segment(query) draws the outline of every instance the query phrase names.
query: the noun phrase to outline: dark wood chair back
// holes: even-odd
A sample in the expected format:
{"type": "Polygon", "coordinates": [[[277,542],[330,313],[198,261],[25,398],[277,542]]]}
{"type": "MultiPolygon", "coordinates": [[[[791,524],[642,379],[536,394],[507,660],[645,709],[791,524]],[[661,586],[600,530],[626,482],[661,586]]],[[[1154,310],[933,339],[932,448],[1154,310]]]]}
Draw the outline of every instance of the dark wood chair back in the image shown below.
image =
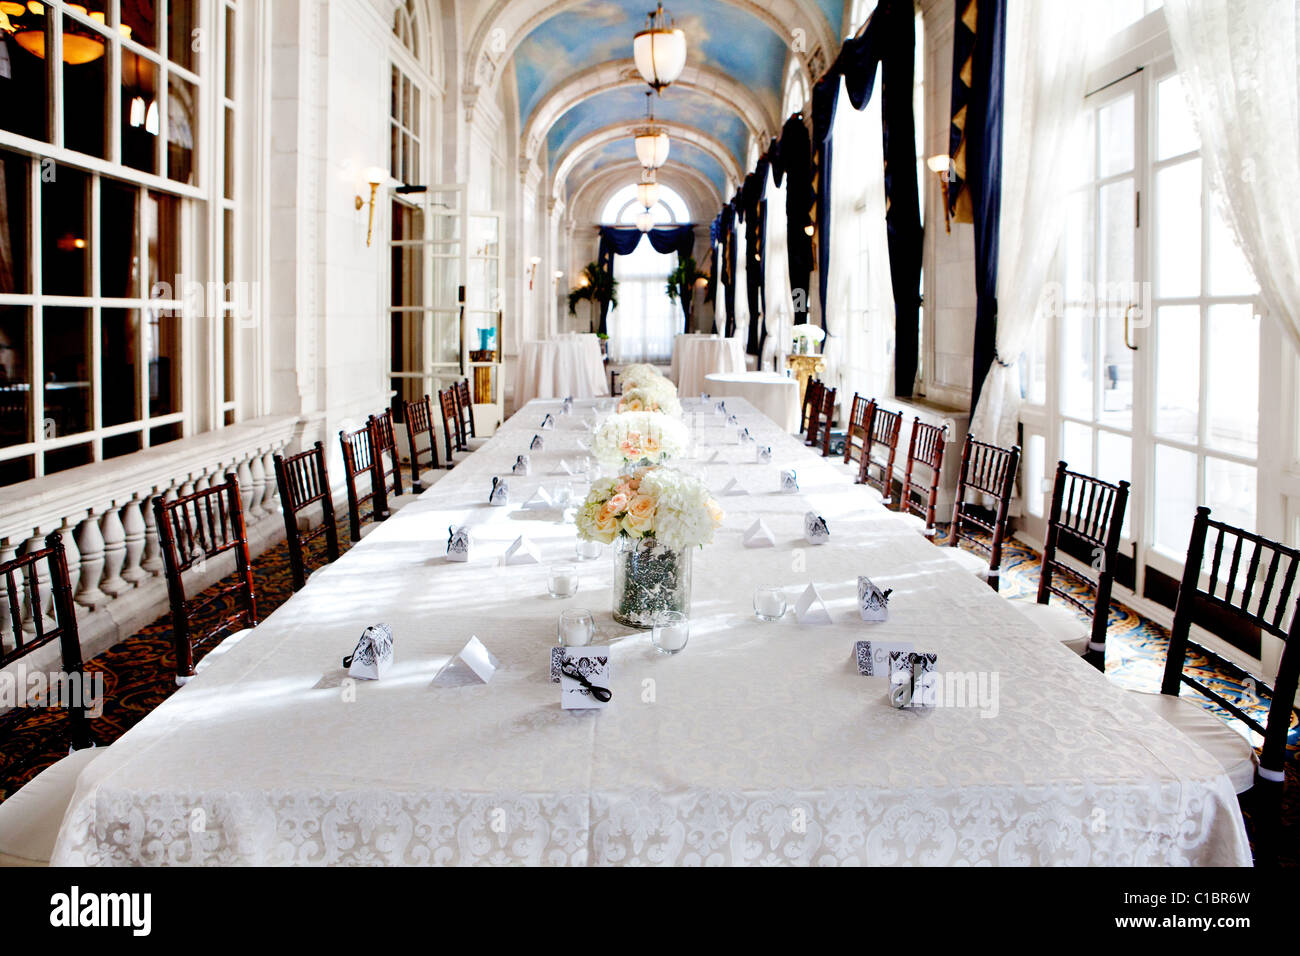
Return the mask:
{"type": "Polygon", "coordinates": [[[812,436],[808,432],[813,427],[814,415],[815,411],[820,408],[820,394],[824,385],[817,379],[811,379],[806,386],[802,403],[799,431],[806,434],[811,440],[812,436]]]}
{"type": "Polygon", "coordinates": [[[290,456],[274,455],[273,459],[286,531],[293,587],[296,592],[306,584],[306,551],[313,542],[323,537],[325,541],[325,563],[333,563],[340,555],[332,497],[323,442],[317,441],[312,448],[290,456]],[[321,523],[314,529],[302,529],[298,515],[318,503],[321,510],[321,523]]]}
{"type": "Polygon", "coordinates": [[[459,431],[458,416],[455,397],[452,389],[448,388],[439,391],[438,396],[442,420],[446,453],[446,466],[450,469],[454,465],[453,452],[466,450],[459,441],[459,431]]]}
{"type": "Polygon", "coordinates": [[[808,429],[808,437],[806,444],[815,448],[820,447],[824,457],[829,455],[830,435],[834,412],[837,389],[822,385],[818,390],[817,405],[813,410],[808,429]]]}
{"type": "Polygon", "coordinates": [[[178,683],[194,675],[192,650],[224,632],[257,626],[255,599],[245,524],[238,482],[234,473],[227,473],[225,481],[169,502],[160,496],[154,499],[153,505],[168,588],[178,683]],[[234,582],[211,586],[194,598],[187,595],[184,579],[186,572],[199,569],[226,552],[233,552],[235,563],[234,582]],[[201,633],[195,633],[198,614],[213,606],[220,617],[201,633]],[[228,597],[234,597],[234,610],[222,610],[228,597]]]}
{"type": "Polygon", "coordinates": [[[425,467],[423,463],[427,456],[429,468],[436,469],[440,467],[430,397],[426,395],[419,400],[404,402],[403,413],[410,451],[411,478],[414,491],[421,492],[426,490],[421,477],[425,467]]]}
{"type": "Polygon", "coordinates": [[[1066,462],[1060,461],[1057,469],[1044,546],[1037,600],[1041,604],[1048,604],[1053,593],[1092,618],[1087,658],[1104,668],[1104,654],[1112,587],[1129,487],[1127,480],[1112,484],[1084,474],[1069,471],[1066,462]],[[1092,577],[1077,568],[1058,559],[1058,551],[1071,543],[1081,549],[1096,576],[1092,577]],[[1091,606],[1072,590],[1062,585],[1062,581],[1072,582],[1091,592],[1094,598],[1091,606]]]}
{"type": "Polygon", "coordinates": [[[388,513],[385,485],[374,450],[377,444],[373,422],[369,420],[365,426],[351,431],[341,430],[340,435],[349,511],[349,530],[351,542],[356,543],[361,539],[361,527],[368,522],[385,520],[388,513]],[[362,495],[359,480],[364,476],[369,476],[369,490],[362,495]]]}
{"type": "Polygon", "coordinates": [[[884,504],[889,505],[892,499],[893,476],[899,433],[901,429],[902,413],[885,411],[873,398],[866,434],[866,444],[861,460],[858,480],[880,490],[884,504]]]}
{"type": "Polygon", "coordinates": [[[386,496],[400,497],[404,492],[401,470],[400,454],[396,445],[392,410],[390,408],[378,415],[369,416],[369,421],[373,423],[377,453],[376,458],[384,484],[386,496]]]}
{"type": "Polygon", "coordinates": [[[56,532],[47,536],[43,547],[0,563],[0,590],[7,604],[10,633],[7,637],[0,631],[0,668],[7,665],[54,641],[59,641],[63,670],[71,698],[63,702],[69,714],[72,749],[82,749],[92,745],[88,712],[93,705],[84,676],[78,628],[63,538],[56,532]],[[45,612],[47,597],[51,606],[53,627],[45,612]],[[24,617],[25,610],[31,629],[25,630],[24,617]]]}
{"type": "Polygon", "coordinates": [[[999,590],[1002,552],[1009,516],[1009,510],[1021,455],[1020,446],[1006,448],[976,440],[968,433],[964,444],[948,544],[955,548],[965,541],[973,550],[989,557],[988,583],[995,591],[999,590]],[[965,500],[972,493],[993,499],[992,519],[987,519],[981,509],[982,503],[965,500]]]}
{"type": "Polygon", "coordinates": [[[937,426],[924,423],[915,416],[909,444],[905,473],[900,500],[900,510],[919,516],[925,521],[925,534],[933,534],[936,520],[935,512],[945,448],[947,426],[937,426]],[[916,469],[919,464],[927,474],[923,477],[917,475],[916,469]]]}
{"type": "Polygon", "coordinates": [[[844,463],[849,464],[856,458],[860,463],[866,451],[868,438],[868,430],[875,401],[866,399],[855,392],[846,428],[845,438],[844,463]]]}
{"type": "Polygon", "coordinates": [[[1161,689],[1162,693],[1177,696],[1183,683],[1189,685],[1264,737],[1255,781],[1282,784],[1290,717],[1300,675],[1300,605],[1297,601],[1297,572],[1300,567],[1300,551],[1210,518],[1210,508],[1199,506],[1195,516],[1182,580],[1180,585],[1161,689]],[[1197,653],[1223,660],[1190,640],[1190,625],[1206,623],[1207,614],[1226,614],[1284,642],[1278,672],[1271,688],[1255,680],[1257,696],[1261,688],[1272,698],[1264,723],[1185,669],[1188,647],[1195,646],[1197,653]],[[1208,569],[1207,585],[1201,586],[1201,573],[1208,569]]]}
{"type": "Polygon", "coordinates": [[[463,379],[453,384],[456,401],[460,443],[463,448],[468,449],[468,438],[477,437],[474,421],[471,394],[468,379],[463,379]]]}

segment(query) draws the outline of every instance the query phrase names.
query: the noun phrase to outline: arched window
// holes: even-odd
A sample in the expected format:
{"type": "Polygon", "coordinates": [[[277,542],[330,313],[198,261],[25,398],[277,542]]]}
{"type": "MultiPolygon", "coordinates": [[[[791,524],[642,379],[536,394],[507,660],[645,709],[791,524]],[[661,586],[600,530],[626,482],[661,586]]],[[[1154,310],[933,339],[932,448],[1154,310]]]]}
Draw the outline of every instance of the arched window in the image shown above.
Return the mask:
{"type": "MultiPolygon", "coordinates": [[[[605,204],[600,219],[601,223],[619,225],[634,225],[643,208],[638,201],[636,184],[629,184],[616,191],[605,204]]],[[[658,202],[650,210],[655,225],[663,224],[684,223],[691,221],[689,210],[685,202],[677,192],[664,184],[660,184],[658,202]]]]}
{"type": "Polygon", "coordinates": [[[803,109],[809,98],[806,79],[799,60],[792,56],[786,74],[784,101],[781,117],[788,117],[803,109]]]}
{"type": "Polygon", "coordinates": [[[402,0],[395,9],[393,31],[401,43],[418,59],[421,57],[419,21],[417,17],[415,6],[415,0],[402,0]]]}

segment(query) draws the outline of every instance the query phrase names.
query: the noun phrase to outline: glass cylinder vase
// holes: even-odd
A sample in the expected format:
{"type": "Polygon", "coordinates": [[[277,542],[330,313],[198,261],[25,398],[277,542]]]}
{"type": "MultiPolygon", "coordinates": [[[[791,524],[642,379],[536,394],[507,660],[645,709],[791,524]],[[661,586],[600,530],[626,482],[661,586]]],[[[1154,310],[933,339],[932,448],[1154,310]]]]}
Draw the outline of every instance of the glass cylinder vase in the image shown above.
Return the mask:
{"type": "Polygon", "coordinates": [[[679,611],[689,615],[692,565],[692,549],[675,550],[664,546],[652,537],[637,539],[622,536],[616,542],[613,593],[613,617],[619,623],[640,628],[651,628],[662,611],[679,611]]]}

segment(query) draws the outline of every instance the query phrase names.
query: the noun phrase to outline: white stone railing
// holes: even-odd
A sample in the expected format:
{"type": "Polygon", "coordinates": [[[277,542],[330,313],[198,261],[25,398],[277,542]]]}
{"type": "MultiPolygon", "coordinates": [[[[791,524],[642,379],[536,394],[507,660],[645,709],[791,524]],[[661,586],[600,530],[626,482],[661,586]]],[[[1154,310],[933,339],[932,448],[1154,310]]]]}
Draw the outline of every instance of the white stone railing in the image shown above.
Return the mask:
{"type": "MultiPolygon", "coordinates": [[[[79,621],[84,658],[88,658],[147,624],[166,611],[166,589],[152,502],[158,494],[169,500],[218,484],[230,470],[237,475],[252,549],[257,553],[283,534],[272,456],[293,442],[298,422],[293,416],[271,416],[233,425],[119,458],[83,466],[0,489],[0,562],[44,546],[44,537],[55,530],[62,533],[79,621]]],[[[8,595],[0,594],[0,642],[12,648],[13,638],[8,595]]],[[[29,668],[57,666],[57,648],[51,646],[32,653],[29,668]]],[[[23,606],[23,630],[34,631],[34,613],[49,614],[50,591],[44,585],[45,606],[38,610],[23,606]]],[[[213,581],[228,571],[222,562],[214,562],[213,581]]]]}

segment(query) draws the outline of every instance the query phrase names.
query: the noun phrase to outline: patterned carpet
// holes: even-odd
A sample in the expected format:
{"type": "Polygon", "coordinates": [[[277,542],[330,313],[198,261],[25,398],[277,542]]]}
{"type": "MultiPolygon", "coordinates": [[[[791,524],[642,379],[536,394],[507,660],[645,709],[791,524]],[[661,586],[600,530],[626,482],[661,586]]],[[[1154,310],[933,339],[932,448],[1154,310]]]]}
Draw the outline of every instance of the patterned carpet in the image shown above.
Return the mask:
{"type": "MultiPolygon", "coordinates": [[[[87,670],[103,672],[107,696],[101,716],[92,721],[92,732],[99,745],[110,744],[176,690],[174,683],[169,618],[165,616],[87,663],[87,670]]],[[[62,711],[23,706],[0,717],[0,801],[68,751],[67,719],[62,711]]],[[[1110,613],[1106,674],[1123,686],[1149,690],[1158,689],[1168,638],[1167,630],[1117,604],[1110,613]]],[[[1300,865],[1300,724],[1293,715],[1277,863],[1288,866],[1300,865]]],[[[287,546],[281,543],[253,561],[259,617],[265,617],[292,595],[287,546]]],[[[1003,596],[1017,600],[1035,600],[1040,556],[1032,549],[1014,540],[1004,550],[1003,596]]],[[[1216,670],[1209,660],[1193,661],[1225,697],[1245,702],[1242,674],[1216,670]]],[[[1253,842],[1254,795],[1248,794],[1241,801],[1253,842]]],[[[345,511],[339,523],[340,549],[349,547],[345,511]]],[[[1269,702],[1241,705],[1264,712],[1269,702]]],[[[1227,713],[1204,700],[1205,705],[1229,720],[1227,713]]],[[[213,618],[226,610],[208,609],[213,618]]],[[[318,559],[309,559],[308,568],[317,567],[318,559]]]]}

